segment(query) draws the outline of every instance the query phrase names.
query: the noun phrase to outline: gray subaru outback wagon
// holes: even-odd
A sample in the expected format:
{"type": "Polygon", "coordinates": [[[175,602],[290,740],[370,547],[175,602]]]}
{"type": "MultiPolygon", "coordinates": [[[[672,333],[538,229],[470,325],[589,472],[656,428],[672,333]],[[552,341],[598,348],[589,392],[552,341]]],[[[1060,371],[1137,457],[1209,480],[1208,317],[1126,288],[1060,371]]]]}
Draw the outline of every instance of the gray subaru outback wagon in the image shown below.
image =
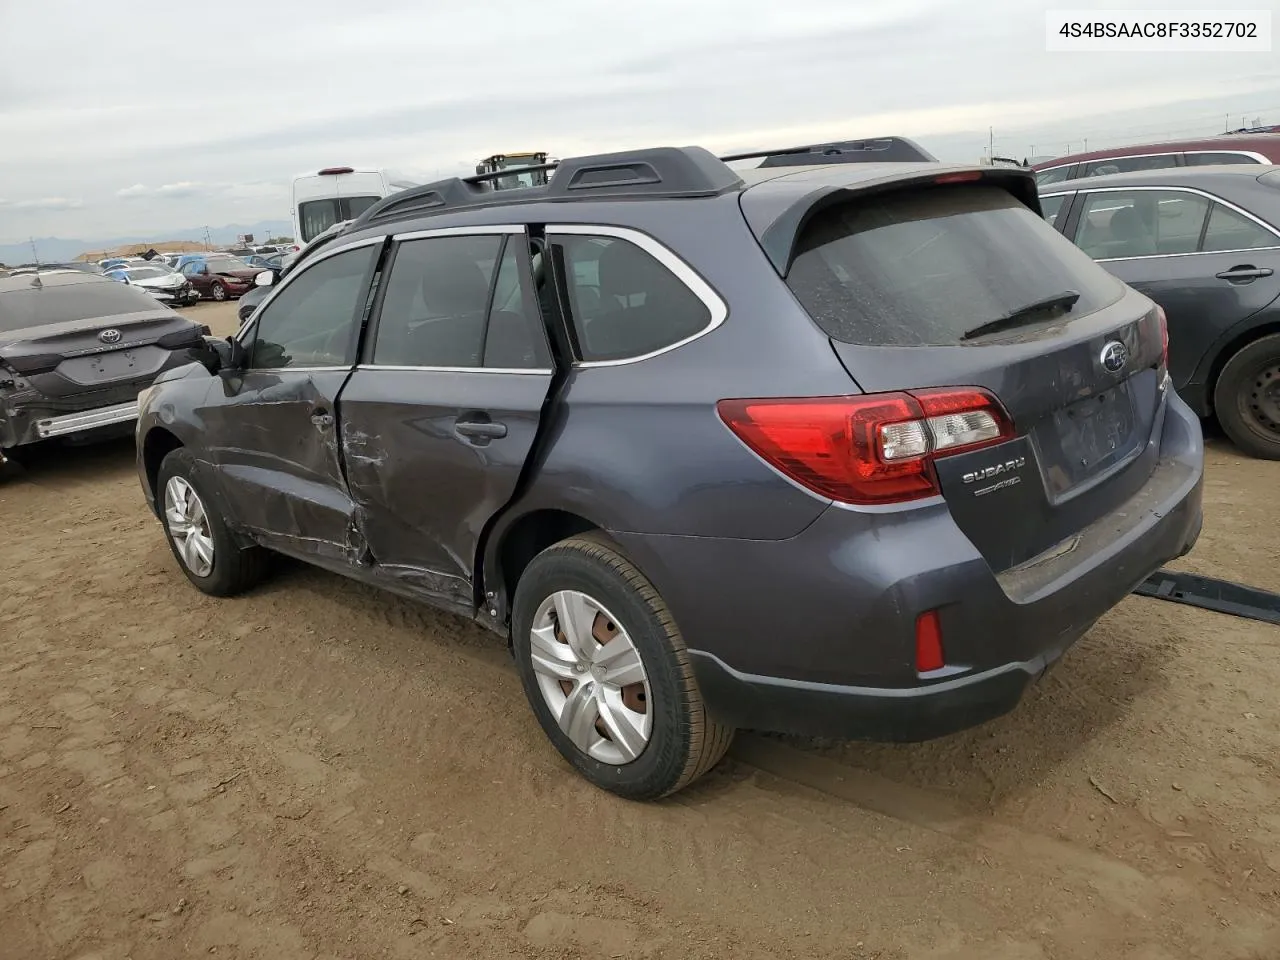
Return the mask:
{"type": "Polygon", "coordinates": [[[653,798],[678,790],[717,763],[738,727],[848,738],[922,740],[1010,711],[1028,685],[1151,571],[1190,549],[1200,530],[1203,451],[1199,422],[1169,385],[1164,317],[1156,306],[1098,266],[1042,220],[1034,177],[1019,169],[909,162],[780,164],[739,173],[702,148],[665,148],[562,160],[547,185],[494,192],[481,177],[441,181],[387,197],[297,264],[228,342],[210,340],[203,361],[166,374],[142,397],[137,431],[139,479],[185,575],[203,592],[225,596],[251,587],[274,551],[473,617],[508,639],[533,712],[554,745],[590,782],[630,798],[653,798]]]}

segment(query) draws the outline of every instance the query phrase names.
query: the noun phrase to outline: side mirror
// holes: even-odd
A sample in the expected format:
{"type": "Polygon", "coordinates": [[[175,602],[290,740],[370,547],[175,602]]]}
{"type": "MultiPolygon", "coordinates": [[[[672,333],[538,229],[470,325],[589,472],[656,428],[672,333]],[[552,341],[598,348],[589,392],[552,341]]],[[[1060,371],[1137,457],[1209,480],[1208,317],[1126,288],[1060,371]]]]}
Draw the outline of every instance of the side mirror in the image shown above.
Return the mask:
{"type": "Polygon", "coordinates": [[[235,371],[243,369],[247,365],[248,357],[247,351],[241,343],[232,337],[221,339],[210,337],[204,337],[205,348],[200,362],[213,374],[225,370],[235,371]]]}
{"type": "Polygon", "coordinates": [[[274,273],[270,270],[266,270],[257,274],[254,281],[255,285],[263,287],[270,286],[274,283],[274,273]]]}

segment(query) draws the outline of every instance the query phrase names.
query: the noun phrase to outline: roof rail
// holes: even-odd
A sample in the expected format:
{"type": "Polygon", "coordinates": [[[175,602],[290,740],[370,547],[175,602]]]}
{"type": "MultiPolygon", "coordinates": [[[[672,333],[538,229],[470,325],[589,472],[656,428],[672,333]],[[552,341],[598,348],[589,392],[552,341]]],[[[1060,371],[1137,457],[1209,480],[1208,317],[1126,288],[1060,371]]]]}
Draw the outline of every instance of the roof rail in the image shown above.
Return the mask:
{"type": "Polygon", "coordinates": [[[653,148],[564,159],[555,164],[516,168],[461,178],[450,178],[397,192],[374,204],[353,223],[352,231],[371,223],[418,214],[427,215],[470,207],[532,202],[641,197],[682,198],[714,196],[742,186],[742,179],[709,151],[694,146],[653,148]],[[525,172],[547,169],[555,171],[548,184],[495,191],[487,187],[487,181],[525,172]]]}
{"type": "Polygon", "coordinates": [[[791,166],[859,162],[938,162],[937,158],[913,141],[902,137],[883,137],[871,139],[839,141],[733,154],[719,158],[726,163],[741,160],[763,158],[762,167],[791,166]]]}

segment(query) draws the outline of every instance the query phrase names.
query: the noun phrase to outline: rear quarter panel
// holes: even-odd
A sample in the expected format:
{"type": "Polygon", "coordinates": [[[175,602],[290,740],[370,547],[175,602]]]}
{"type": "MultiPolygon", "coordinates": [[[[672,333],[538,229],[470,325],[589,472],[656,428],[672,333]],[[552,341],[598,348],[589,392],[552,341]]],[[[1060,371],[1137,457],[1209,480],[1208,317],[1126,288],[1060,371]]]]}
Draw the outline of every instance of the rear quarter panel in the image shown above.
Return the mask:
{"type": "MultiPolygon", "coordinates": [[[[572,368],[550,413],[545,436],[527,488],[510,510],[513,515],[548,508],[577,512],[605,530],[704,537],[779,539],[794,535],[814,520],[830,502],[787,481],[742,445],[717,416],[716,403],[723,398],[841,395],[860,392],[833,353],[829,341],[809,319],[771,267],[744,222],[734,193],[713,200],[657,202],[625,206],[625,225],[649,233],[682,258],[716,290],[728,306],[728,316],[718,328],[670,352],[637,362],[572,368]]],[[[620,220],[606,204],[575,222],[608,224],[620,220]]],[[[569,223],[563,208],[550,212],[547,223],[569,223]]]]}

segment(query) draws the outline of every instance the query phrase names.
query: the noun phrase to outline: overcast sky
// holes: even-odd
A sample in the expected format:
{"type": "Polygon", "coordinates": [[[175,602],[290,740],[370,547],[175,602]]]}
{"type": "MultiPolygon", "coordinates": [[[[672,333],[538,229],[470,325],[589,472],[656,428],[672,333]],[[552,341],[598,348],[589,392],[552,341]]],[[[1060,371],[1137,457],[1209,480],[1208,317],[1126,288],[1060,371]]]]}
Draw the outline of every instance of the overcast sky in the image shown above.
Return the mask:
{"type": "MultiPolygon", "coordinates": [[[[693,143],[724,150],[889,134],[911,135],[944,159],[977,160],[994,125],[997,154],[1060,153],[1088,136],[1090,146],[1222,131],[1226,118],[1280,122],[1280,46],[1268,54],[1050,54],[1045,51],[1044,10],[1063,7],[1195,8],[1178,0],[1051,3],[1023,0],[640,0],[618,5],[604,0],[336,0],[143,4],[0,0],[0,243],[38,236],[94,238],[289,217],[289,179],[327,165],[388,167],[425,177],[467,172],[487,153],[542,148],[558,156],[632,146],[693,143]]],[[[1275,8],[1276,0],[1240,1],[1237,6],[1275,8]]]]}

